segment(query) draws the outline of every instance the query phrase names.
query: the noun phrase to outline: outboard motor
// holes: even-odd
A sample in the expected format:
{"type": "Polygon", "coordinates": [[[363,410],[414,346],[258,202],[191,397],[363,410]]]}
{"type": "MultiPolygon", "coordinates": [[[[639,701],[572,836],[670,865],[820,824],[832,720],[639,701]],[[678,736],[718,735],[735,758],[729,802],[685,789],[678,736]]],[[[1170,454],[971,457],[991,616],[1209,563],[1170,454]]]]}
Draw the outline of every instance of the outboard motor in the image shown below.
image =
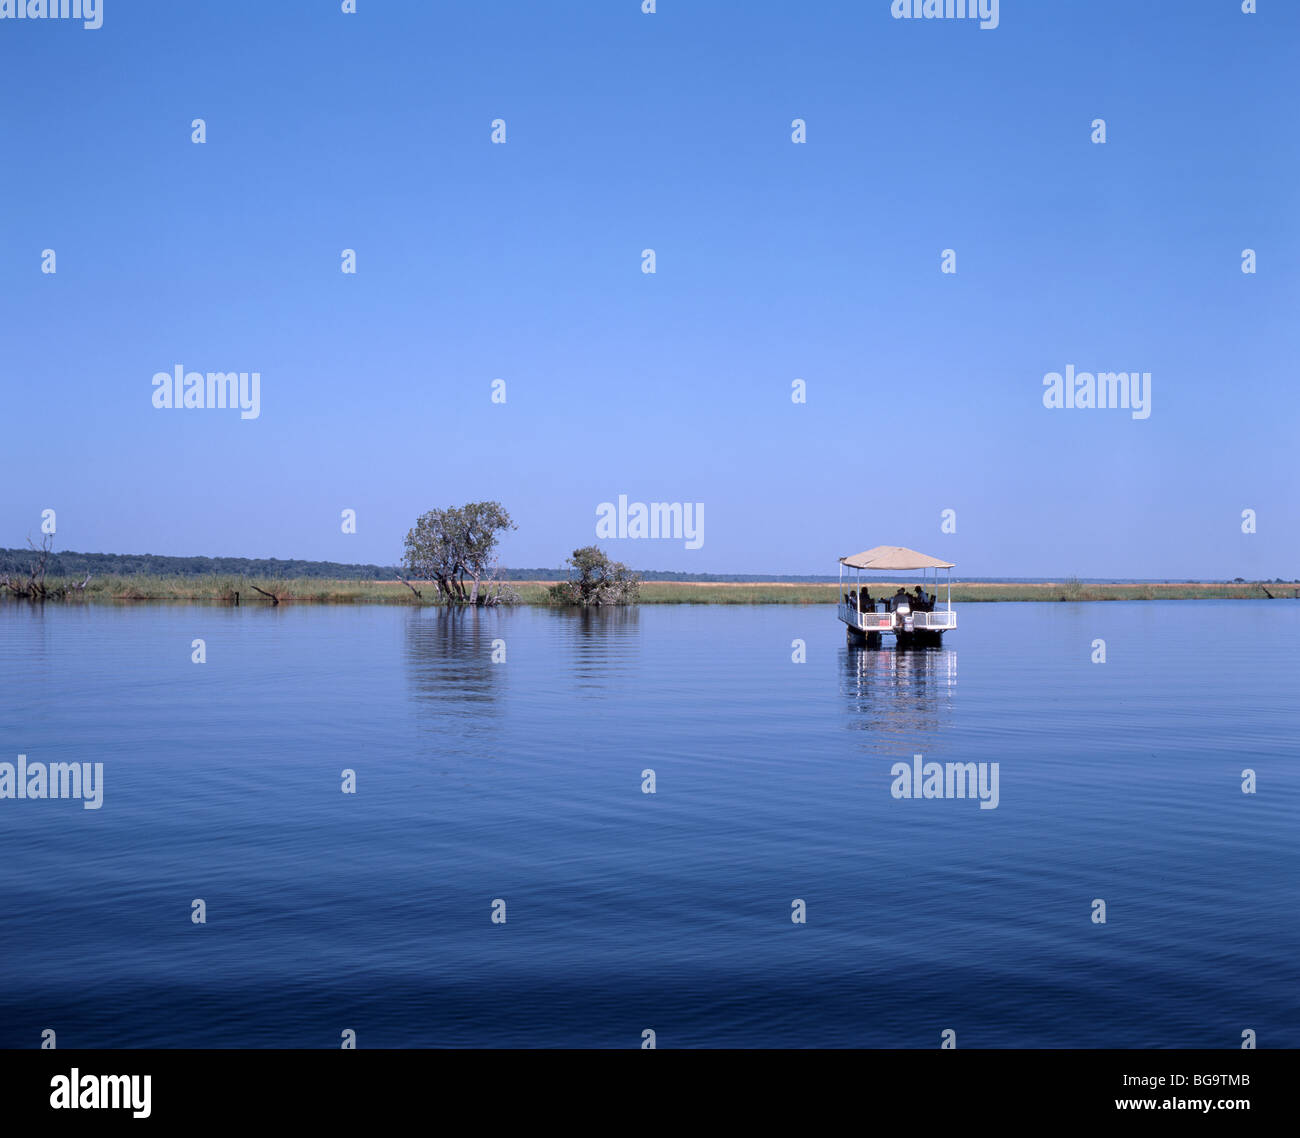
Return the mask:
{"type": "Polygon", "coordinates": [[[895,612],[901,620],[901,626],[903,631],[910,632],[914,630],[914,620],[909,601],[900,599],[895,606],[895,612]]]}

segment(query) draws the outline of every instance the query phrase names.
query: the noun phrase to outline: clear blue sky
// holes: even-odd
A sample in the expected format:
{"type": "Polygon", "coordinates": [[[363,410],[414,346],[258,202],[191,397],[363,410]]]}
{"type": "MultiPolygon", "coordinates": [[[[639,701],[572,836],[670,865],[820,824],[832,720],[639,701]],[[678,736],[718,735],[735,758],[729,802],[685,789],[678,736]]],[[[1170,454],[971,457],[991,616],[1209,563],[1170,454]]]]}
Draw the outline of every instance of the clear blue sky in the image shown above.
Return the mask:
{"type": "Polygon", "coordinates": [[[635,0],[363,1],[347,16],[336,0],[200,3],[105,0],[102,29],[59,20],[0,20],[0,371],[5,429],[0,478],[0,545],[19,545],[56,508],[59,549],[394,562],[412,520],[427,508],[496,497],[520,524],[501,549],[508,566],[552,566],[595,537],[596,505],[617,499],[705,503],[705,542],[603,542],[636,568],[801,573],[833,571],[836,556],[877,544],[904,544],[947,557],[966,575],[1292,576],[1300,572],[1296,485],[1300,133],[1300,3],[1267,0],[1244,16],[1237,0],[1003,0],[996,31],[957,21],[894,21],[888,0],[663,0],[649,17],[635,0]],[[261,415],[153,408],[151,378],[175,367],[261,372],[261,415]],[[1152,412],[1044,409],[1041,378],[1065,369],[1151,372],[1152,412]],[[340,273],[342,249],[357,250],[358,274],[340,273]],[[190,143],[192,118],[206,119],[207,144],[190,143]],[[1242,249],[1257,250],[1259,273],[1241,273],[1242,249]],[[957,274],[939,272],[942,249],[957,251],[957,274]],[[1107,144],[1090,143],[1093,118],[1107,120],[1107,144]],[[657,274],[641,273],[641,249],[656,249],[657,274]],[[358,533],[341,533],[342,509],[357,510],[358,533]],[[57,275],[41,274],[42,249],[56,250],[57,275]],[[492,379],[506,380],[507,404],[490,402],[492,379]],[[791,144],[794,118],[807,120],[807,144],[791,144]],[[957,533],[940,534],[942,510],[956,510],[957,533]],[[489,141],[496,117],[507,121],[507,145],[489,141]],[[807,381],[807,405],[791,403],[793,379],[807,381]],[[1257,511],[1257,534],[1240,532],[1245,508],[1257,511]]]}

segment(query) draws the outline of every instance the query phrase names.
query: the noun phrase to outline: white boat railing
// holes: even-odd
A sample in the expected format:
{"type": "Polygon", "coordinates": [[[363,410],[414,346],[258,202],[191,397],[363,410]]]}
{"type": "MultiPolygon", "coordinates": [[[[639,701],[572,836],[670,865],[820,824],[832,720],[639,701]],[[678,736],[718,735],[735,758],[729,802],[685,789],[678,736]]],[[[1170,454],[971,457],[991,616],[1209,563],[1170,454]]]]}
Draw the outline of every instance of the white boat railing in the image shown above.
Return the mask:
{"type": "Polygon", "coordinates": [[[891,631],[894,626],[894,615],[890,612],[860,612],[844,602],[839,603],[839,618],[851,627],[864,631],[891,631]]]}
{"type": "Polygon", "coordinates": [[[951,629],[956,627],[956,612],[949,610],[914,613],[915,628],[934,629],[951,629]]]}
{"type": "Polygon", "coordinates": [[[842,601],[838,605],[839,619],[853,628],[866,632],[890,632],[899,627],[908,627],[908,621],[912,630],[948,630],[957,628],[957,613],[951,610],[927,612],[914,611],[905,616],[890,611],[878,612],[860,612],[852,606],[842,601]]]}

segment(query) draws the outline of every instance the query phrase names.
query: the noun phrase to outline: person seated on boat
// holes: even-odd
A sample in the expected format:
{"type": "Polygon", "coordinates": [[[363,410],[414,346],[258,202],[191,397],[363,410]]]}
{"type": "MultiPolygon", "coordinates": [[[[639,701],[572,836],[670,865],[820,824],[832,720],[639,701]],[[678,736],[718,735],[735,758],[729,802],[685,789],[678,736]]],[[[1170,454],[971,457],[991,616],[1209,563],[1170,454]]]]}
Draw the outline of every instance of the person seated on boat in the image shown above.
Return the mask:
{"type": "Polygon", "coordinates": [[[874,611],[874,604],[867,589],[863,588],[860,595],[860,602],[858,608],[859,611],[864,613],[874,611]]]}
{"type": "Polygon", "coordinates": [[[892,600],[891,608],[896,611],[900,602],[910,603],[911,599],[907,593],[904,587],[900,585],[892,600]]]}
{"type": "Polygon", "coordinates": [[[926,605],[926,597],[918,585],[913,591],[909,599],[912,607],[915,611],[920,612],[928,611],[926,605]]]}
{"type": "Polygon", "coordinates": [[[856,590],[851,590],[846,596],[846,601],[850,608],[856,609],[857,605],[857,594],[856,590]]]}

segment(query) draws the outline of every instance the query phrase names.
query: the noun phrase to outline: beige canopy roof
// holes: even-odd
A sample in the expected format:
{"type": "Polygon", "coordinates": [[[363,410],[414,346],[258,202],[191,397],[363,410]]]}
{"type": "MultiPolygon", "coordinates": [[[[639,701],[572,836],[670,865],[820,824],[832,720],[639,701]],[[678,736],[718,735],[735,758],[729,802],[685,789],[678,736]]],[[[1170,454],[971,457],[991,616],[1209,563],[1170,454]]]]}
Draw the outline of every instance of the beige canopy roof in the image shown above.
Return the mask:
{"type": "Polygon", "coordinates": [[[912,570],[926,568],[953,568],[955,563],[949,563],[905,547],[889,546],[878,546],[869,550],[840,558],[840,562],[846,566],[860,569],[885,571],[900,570],[912,570]]]}

